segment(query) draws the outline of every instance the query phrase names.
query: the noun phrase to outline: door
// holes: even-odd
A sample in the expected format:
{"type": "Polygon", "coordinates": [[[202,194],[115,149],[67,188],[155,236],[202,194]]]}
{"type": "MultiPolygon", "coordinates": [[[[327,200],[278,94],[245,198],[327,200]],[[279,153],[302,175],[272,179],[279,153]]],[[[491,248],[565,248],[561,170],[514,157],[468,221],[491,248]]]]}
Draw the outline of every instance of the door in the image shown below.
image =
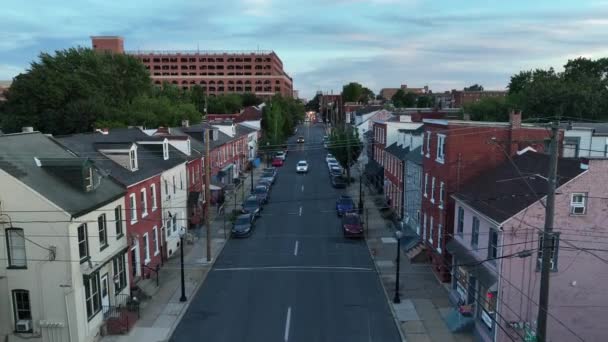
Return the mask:
{"type": "Polygon", "coordinates": [[[110,304],[109,297],[109,288],[108,275],[106,272],[101,278],[101,302],[102,308],[104,315],[109,309],[110,304]]]}
{"type": "Polygon", "coordinates": [[[135,245],[131,250],[131,264],[132,276],[135,277],[139,276],[141,273],[140,267],[141,267],[139,251],[139,241],[137,240],[133,240],[135,241],[135,245]]]}
{"type": "Polygon", "coordinates": [[[468,293],[467,304],[471,304],[475,303],[477,295],[476,294],[476,278],[473,276],[469,275],[469,280],[468,293]]]}

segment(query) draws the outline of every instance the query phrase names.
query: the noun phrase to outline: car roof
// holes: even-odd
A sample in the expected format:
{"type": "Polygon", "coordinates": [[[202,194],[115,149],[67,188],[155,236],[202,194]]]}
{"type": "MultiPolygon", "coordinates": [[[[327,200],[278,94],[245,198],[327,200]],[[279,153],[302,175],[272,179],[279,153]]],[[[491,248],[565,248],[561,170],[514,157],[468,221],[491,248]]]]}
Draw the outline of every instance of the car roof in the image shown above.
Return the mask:
{"type": "Polygon", "coordinates": [[[340,195],[339,199],[352,199],[352,197],[348,195],[340,195]]]}
{"type": "Polygon", "coordinates": [[[245,218],[250,218],[251,216],[251,214],[249,213],[245,213],[240,215],[236,218],[238,219],[245,218]]]}
{"type": "Polygon", "coordinates": [[[251,201],[256,200],[257,202],[257,196],[253,195],[249,196],[248,196],[246,200],[247,201],[251,201]]]}
{"type": "Polygon", "coordinates": [[[302,160],[298,161],[298,163],[307,163],[307,161],[305,160],[302,160]]]}

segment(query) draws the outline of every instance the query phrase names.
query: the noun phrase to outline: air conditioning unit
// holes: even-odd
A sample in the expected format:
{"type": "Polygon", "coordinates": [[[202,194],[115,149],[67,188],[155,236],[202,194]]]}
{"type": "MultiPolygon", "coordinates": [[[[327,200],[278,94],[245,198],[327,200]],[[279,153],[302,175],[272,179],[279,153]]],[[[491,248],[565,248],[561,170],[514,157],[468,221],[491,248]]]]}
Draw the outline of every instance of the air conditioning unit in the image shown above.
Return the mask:
{"type": "Polygon", "coordinates": [[[32,321],[30,320],[18,320],[16,326],[16,331],[19,332],[28,332],[32,330],[32,321]]]}

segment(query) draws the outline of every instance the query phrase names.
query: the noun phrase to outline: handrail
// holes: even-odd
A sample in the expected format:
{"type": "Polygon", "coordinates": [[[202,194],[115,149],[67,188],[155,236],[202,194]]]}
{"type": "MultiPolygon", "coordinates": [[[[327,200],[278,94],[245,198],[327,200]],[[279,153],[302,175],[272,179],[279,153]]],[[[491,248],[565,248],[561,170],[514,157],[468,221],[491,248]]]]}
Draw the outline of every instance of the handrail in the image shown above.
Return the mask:
{"type": "Polygon", "coordinates": [[[142,264],[142,268],[145,269],[147,269],[151,271],[156,273],[156,285],[158,288],[159,284],[159,277],[160,265],[158,264],[153,268],[145,264],[142,264]]]}

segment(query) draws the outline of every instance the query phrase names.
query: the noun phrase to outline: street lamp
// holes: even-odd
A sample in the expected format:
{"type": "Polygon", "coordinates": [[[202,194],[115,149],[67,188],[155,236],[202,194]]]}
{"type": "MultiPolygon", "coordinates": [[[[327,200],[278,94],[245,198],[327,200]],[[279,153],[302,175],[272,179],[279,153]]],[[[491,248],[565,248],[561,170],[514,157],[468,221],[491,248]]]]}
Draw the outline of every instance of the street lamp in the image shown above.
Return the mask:
{"type": "Polygon", "coordinates": [[[180,255],[181,269],[181,293],[180,302],[184,302],[188,300],[187,299],[185,293],[185,285],[184,264],[184,237],[186,233],[185,229],[182,227],[179,231],[180,243],[180,247],[181,251],[180,255]]]}
{"type": "Polygon", "coordinates": [[[401,252],[400,247],[400,241],[403,235],[402,231],[398,229],[395,233],[395,237],[397,241],[397,255],[396,274],[396,278],[395,293],[394,297],[393,302],[397,304],[401,302],[400,297],[399,291],[400,269],[400,256],[401,252]]]}

